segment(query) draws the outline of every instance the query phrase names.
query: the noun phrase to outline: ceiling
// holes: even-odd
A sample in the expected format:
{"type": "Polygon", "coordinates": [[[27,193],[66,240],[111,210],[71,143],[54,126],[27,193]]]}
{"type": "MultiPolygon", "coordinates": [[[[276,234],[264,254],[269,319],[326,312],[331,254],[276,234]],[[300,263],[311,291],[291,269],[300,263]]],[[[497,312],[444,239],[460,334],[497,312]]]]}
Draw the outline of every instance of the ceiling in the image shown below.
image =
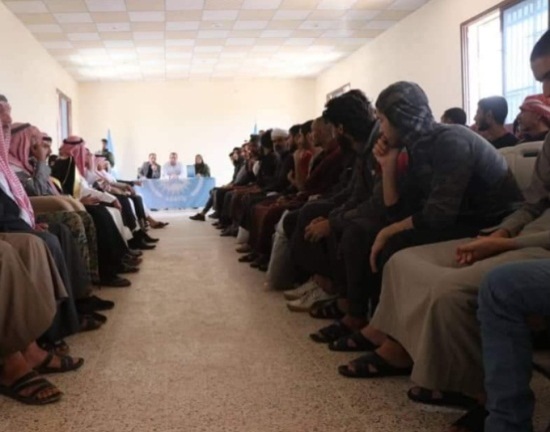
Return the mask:
{"type": "Polygon", "coordinates": [[[6,5],[61,65],[78,81],[147,80],[273,77],[282,78],[313,77],[358,49],[420,7],[429,0],[32,0],[2,0],[6,5]]]}

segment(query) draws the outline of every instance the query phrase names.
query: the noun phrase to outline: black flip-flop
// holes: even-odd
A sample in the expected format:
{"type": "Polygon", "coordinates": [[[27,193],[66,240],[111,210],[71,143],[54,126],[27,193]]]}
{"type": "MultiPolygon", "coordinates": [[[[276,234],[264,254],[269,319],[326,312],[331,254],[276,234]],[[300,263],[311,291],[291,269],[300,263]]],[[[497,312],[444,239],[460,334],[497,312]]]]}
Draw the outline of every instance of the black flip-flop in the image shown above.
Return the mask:
{"type": "Polygon", "coordinates": [[[350,335],[344,336],[330,343],[329,344],[329,349],[333,351],[346,352],[375,351],[378,347],[363,335],[361,331],[357,331],[350,335]],[[354,345],[349,345],[351,341],[354,345]]]}
{"type": "Polygon", "coordinates": [[[482,405],[478,405],[468,411],[468,412],[455,422],[451,425],[465,429],[470,432],[483,432],[485,425],[485,420],[489,414],[487,410],[482,405]]]}
{"type": "Polygon", "coordinates": [[[75,358],[68,356],[59,356],[60,360],[60,367],[51,367],[49,366],[54,357],[53,353],[48,353],[43,362],[38,366],[33,369],[40,374],[55,374],[68,372],[78,370],[84,363],[84,359],[80,358],[75,358]]]}
{"type": "Polygon", "coordinates": [[[338,308],[337,299],[333,299],[329,300],[324,300],[314,303],[309,312],[310,316],[317,319],[324,319],[339,320],[343,318],[345,314],[338,308]]]}
{"type": "Polygon", "coordinates": [[[56,402],[60,400],[63,394],[57,387],[44,378],[39,378],[36,372],[32,371],[17,380],[12,384],[8,386],[0,385],[0,394],[27,405],[44,405],[56,402]],[[49,389],[54,389],[59,392],[45,398],[39,398],[39,393],[49,389]],[[30,394],[25,396],[21,394],[24,390],[34,387],[30,394]]]}
{"type": "Polygon", "coordinates": [[[477,400],[457,392],[442,391],[438,391],[441,395],[441,397],[435,397],[432,390],[422,387],[416,387],[418,392],[413,392],[414,388],[409,389],[407,393],[408,398],[413,402],[436,406],[445,406],[469,409],[477,405],[477,400]]]}
{"type": "Polygon", "coordinates": [[[400,368],[393,366],[375,352],[373,351],[350,362],[354,365],[354,370],[350,369],[348,365],[339,366],[338,371],[341,375],[351,378],[380,378],[385,377],[408,376],[412,373],[412,367],[400,368]],[[377,370],[373,372],[370,370],[369,366],[373,366],[377,370]]]}
{"type": "Polygon", "coordinates": [[[310,334],[310,338],[314,341],[318,343],[329,343],[340,338],[351,334],[354,331],[348,327],[340,321],[338,321],[330,325],[321,329],[316,333],[310,334]]]}

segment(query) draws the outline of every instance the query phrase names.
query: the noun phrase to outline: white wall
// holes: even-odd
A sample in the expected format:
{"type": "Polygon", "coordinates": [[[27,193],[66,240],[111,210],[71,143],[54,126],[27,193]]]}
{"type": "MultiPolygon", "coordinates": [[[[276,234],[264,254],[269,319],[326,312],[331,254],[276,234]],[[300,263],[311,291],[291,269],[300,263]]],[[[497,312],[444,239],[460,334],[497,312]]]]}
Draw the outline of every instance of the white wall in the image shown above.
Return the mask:
{"type": "Polygon", "coordinates": [[[460,24],[501,2],[498,0],[431,0],[431,1],[354,54],[323,73],[317,80],[317,107],[323,106],[327,93],[349,82],[352,87],[364,90],[369,98],[375,100],[378,94],[391,83],[401,80],[414,81],[421,85],[428,94],[434,114],[438,119],[444,110],[452,106],[462,106],[462,81],[460,24]]]}
{"type": "Polygon", "coordinates": [[[51,135],[57,143],[59,119],[58,98],[56,90],[59,89],[73,101],[73,127],[78,129],[78,85],[34,38],[18,19],[0,2],[0,94],[6,94],[12,106],[12,114],[14,121],[30,122],[51,135]]]}
{"type": "Polygon", "coordinates": [[[292,124],[308,120],[321,113],[315,110],[315,80],[249,80],[245,81],[217,80],[213,81],[188,81],[117,83],[81,83],[80,88],[80,114],[82,119],[80,131],[93,152],[100,148],[100,141],[110,127],[116,154],[118,174],[128,178],[134,178],[138,166],[145,160],[150,152],[156,152],[160,163],[167,161],[170,151],[177,151],[183,164],[192,164],[196,153],[202,154],[219,184],[230,179],[232,171],[227,154],[233,147],[242,144],[252,131],[256,120],[259,129],[273,127],[289,128],[292,124]]]}

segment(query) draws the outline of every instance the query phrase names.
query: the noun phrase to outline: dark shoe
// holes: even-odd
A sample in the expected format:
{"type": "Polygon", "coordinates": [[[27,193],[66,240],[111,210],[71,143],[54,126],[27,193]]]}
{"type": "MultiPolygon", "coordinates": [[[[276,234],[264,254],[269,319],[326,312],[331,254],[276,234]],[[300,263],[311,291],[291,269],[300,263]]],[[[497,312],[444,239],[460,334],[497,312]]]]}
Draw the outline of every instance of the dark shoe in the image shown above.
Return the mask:
{"type": "Polygon", "coordinates": [[[91,313],[97,311],[110,310],[114,308],[115,304],[114,302],[102,299],[96,296],[91,296],[84,299],[80,299],[76,301],[76,306],[78,311],[84,313],[91,313]]]}
{"type": "Polygon", "coordinates": [[[143,239],[148,243],[156,243],[160,240],[157,238],[153,238],[149,236],[146,232],[143,232],[142,235],[143,239]]]}
{"type": "Polygon", "coordinates": [[[214,212],[209,215],[208,216],[209,218],[214,219],[219,219],[219,214],[216,212],[214,212]]]}
{"type": "Polygon", "coordinates": [[[238,259],[239,262],[244,263],[251,263],[257,259],[257,254],[256,254],[253,252],[246,255],[242,256],[238,259]]]}
{"type": "Polygon", "coordinates": [[[471,409],[464,415],[451,425],[458,429],[475,432],[482,431],[484,430],[485,421],[489,414],[487,410],[482,405],[478,405],[471,409]]]}
{"type": "Polygon", "coordinates": [[[89,315],[93,318],[93,319],[103,324],[107,322],[107,318],[105,315],[95,312],[94,312],[89,315]]]}
{"type": "Polygon", "coordinates": [[[128,251],[128,255],[130,255],[134,257],[141,257],[143,254],[143,252],[139,250],[135,249],[129,249],[128,251]]]}
{"type": "Polygon", "coordinates": [[[140,265],[143,261],[143,259],[138,257],[128,256],[126,256],[122,258],[122,262],[123,264],[127,264],[132,266],[136,266],[140,265]]]}
{"type": "Polygon", "coordinates": [[[258,266],[258,270],[262,271],[263,272],[267,272],[269,267],[269,264],[267,263],[263,263],[258,266]]]}
{"type": "Polygon", "coordinates": [[[138,273],[140,269],[137,267],[126,264],[123,263],[119,268],[118,271],[118,273],[123,274],[138,273]]]}
{"type": "Polygon", "coordinates": [[[80,332],[85,332],[97,330],[103,325],[103,323],[95,319],[90,315],[86,314],[79,316],[80,320],[80,332]]]}
{"type": "Polygon", "coordinates": [[[231,227],[227,227],[229,228],[225,228],[220,235],[222,237],[228,237],[236,235],[234,233],[235,230],[231,227]]]}
{"type": "Polygon", "coordinates": [[[198,213],[193,216],[190,216],[189,219],[195,221],[205,221],[205,215],[201,213],[198,213]]]}
{"type": "Polygon", "coordinates": [[[415,387],[410,389],[407,393],[408,398],[414,402],[428,405],[439,406],[457,407],[469,410],[477,405],[476,399],[470,397],[457,392],[443,391],[435,392],[423,387],[415,387]]]}
{"type": "Polygon", "coordinates": [[[131,286],[131,282],[127,279],[123,278],[117,276],[112,279],[106,280],[101,282],[101,285],[107,287],[127,287],[131,286]]]}
{"type": "Polygon", "coordinates": [[[250,253],[252,249],[248,244],[244,244],[246,245],[241,246],[236,249],[236,252],[239,253],[243,254],[244,253],[250,253]]]}
{"type": "Polygon", "coordinates": [[[249,265],[253,268],[258,268],[261,266],[266,264],[266,260],[264,256],[257,256],[257,258],[249,265]]]}
{"type": "Polygon", "coordinates": [[[156,246],[154,245],[148,244],[142,239],[132,238],[128,243],[128,244],[132,249],[147,250],[151,250],[156,248],[156,246]]]}

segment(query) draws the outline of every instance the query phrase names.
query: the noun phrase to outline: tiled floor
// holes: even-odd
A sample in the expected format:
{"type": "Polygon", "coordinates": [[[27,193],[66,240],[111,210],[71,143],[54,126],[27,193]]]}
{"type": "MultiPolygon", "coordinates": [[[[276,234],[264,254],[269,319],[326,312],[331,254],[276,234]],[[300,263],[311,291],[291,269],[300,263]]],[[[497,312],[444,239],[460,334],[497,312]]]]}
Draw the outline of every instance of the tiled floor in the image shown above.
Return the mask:
{"type": "MultiPolygon", "coordinates": [[[[8,431],[165,432],[187,431],[286,432],[316,431],[321,432],[443,431],[448,423],[460,415],[459,411],[431,410],[408,402],[405,393],[410,384],[407,379],[388,379],[372,381],[347,380],[337,374],[336,367],[355,355],[331,353],[324,347],[309,341],[307,335],[323,324],[287,310],[280,294],[267,291],[263,283],[263,274],[237,262],[233,239],[220,238],[209,223],[190,222],[184,213],[163,213],[161,219],[170,221],[172,225],[161,231],[153,231],[162,239],[156,251],[147,253],[141,272],[133,278],[134,286],[128,289],[103,290],[99,295],[116,301],[116,308],[109,314],[109,322],[98,332],[80,335],[69,339],[74,354],[84,356],[87,362],[81,371],[51,378],[66,394],[61,403],[43,408],[29,408],[0,398],[0,432],[8,431]]],[[[535,386],[543,401],[539,410],[548,412],[550,389],[549,383],[537,377],[535,386]]]]}

